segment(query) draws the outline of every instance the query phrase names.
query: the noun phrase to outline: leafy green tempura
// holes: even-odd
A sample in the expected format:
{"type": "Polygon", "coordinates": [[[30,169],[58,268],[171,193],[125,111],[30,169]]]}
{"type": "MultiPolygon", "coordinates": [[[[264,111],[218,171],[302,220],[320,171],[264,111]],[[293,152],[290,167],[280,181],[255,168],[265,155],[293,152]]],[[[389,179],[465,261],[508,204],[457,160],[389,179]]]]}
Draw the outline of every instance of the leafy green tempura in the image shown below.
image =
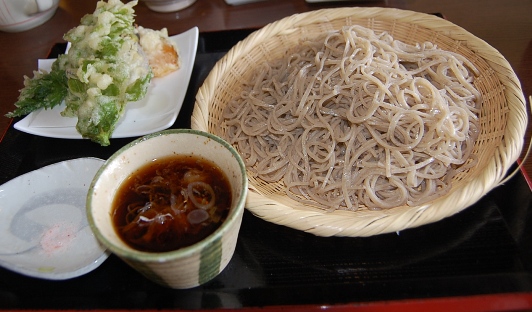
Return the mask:
{"type": "Polygon", "coordinates": [[[22,89],[17,102],[15,103],[16,109],[5,116],[12,118],[28,114],[40,108],[50,109],[61,103],[68,93],[67,82],[65,71],[59,68],[59,62],[54,62],[50,72],[42,71],[34,71],[34,78],[24,77],[24,88],[22,89]]]}
{"type": "MultiPolygon", "coordinates": [[[[50,74],[36,75],[21,92],[21,96],[16,104],[18,112],[27,112],[36,110],[23,102],[41,103],[43,108],[49,108],[60,103],[59,97],[64,97],[66,108],[61,114],[66,117],[78,117],[76,129],[84,137],[105,146],[110,144],[109,139],[117,123],[123,115],[126,104],[130,101],[136,101],[145,96],[150,82],[153,75],[146,58],[142,55],[134,27],[134,10],[137,0],[124,4],[119,0],[109,0],[108,2],[99,1],[93,14],[87,14],[81,20],[80,25],[67,32],[63,38],[71,43],[71,47],[67,54],[61,56],[55,61],[50,74]],[[52,79],[61,79],[61,86],[66,87],[66,91],[57,96],[51,94],[58,94],[59,84],[46,83],[52,79]],[[48,94],[52,98],[45,102],[41,101],[41,93],[47,94],[46,90],[43,91],[37,88],[49,88],[48,94]],[[22,98],[23,93],[30,95],[22,98]]],[[[9,116],[15,116],[16,111],[9,116]]]]}

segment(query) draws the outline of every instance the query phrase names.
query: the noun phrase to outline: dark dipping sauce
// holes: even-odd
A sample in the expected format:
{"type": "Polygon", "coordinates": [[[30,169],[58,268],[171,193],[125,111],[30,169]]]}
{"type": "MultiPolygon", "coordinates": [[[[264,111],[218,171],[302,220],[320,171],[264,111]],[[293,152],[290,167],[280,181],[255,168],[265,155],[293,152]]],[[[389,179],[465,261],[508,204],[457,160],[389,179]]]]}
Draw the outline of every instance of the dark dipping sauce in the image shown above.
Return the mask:
{"type": "Polygon", "coordinates": [[[203,239],[215,231],[221,225],[228,215],[232,200],[231,195],[230,183],[220,168],[212,162],[201,157],[190,155],[177,155],[156,160],[146,165],[127,178],[120,186],[113,203],[113,223],[116,231],[125,243],[134,249],[150,252],[166,252],[189,246],[203,239]]]}

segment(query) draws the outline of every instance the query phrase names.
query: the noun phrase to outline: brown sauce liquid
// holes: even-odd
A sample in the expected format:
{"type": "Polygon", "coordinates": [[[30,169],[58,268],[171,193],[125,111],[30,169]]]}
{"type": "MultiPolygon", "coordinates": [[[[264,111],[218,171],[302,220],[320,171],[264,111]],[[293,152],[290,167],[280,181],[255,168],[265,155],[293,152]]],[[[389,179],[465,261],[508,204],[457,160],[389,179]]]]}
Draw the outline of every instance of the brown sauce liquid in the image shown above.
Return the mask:
{"type": "Polygon", "coordinates": [[[113,224],[117,233],[132,248],[143,251],[154,252],[162,252],[175,250],[198,242],[214,232],[223,222],[227,217],[232,201],[229,181],[223,172],[213,163],[201,157],[185,155],[178,155],[156,160],[141,168],[125,180],[119,188],[113,203],[113,224]],[[204,218],[208,213],[208,218],[198,223],[197,219],[188,217],[191,211],[199,209],[204,218]],[[188,186],[197,185],[192,189],[188,186]],[[195,201],[189,196],[195,196],[195,201]],[[212,188],[202,186],[206,184],[212,188]]]}

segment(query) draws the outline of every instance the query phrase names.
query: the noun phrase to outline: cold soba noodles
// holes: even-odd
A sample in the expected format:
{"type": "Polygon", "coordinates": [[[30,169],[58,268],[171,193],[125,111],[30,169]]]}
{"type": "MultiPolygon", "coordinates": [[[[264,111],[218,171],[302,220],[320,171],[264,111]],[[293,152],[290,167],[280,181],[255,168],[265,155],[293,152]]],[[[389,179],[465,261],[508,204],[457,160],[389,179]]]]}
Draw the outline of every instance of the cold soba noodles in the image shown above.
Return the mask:
{"type": "Polygon", "coordinates": [[[122,183],[113,204],[113,223],[118,234],[130,247],[143,251],[156,252],[170,251],[194,244],[211,234],[221,225],[228,215],[232,203],[230,184],[227,178],[220,168],[210,161],[194,155],[177,155],[157,160],[141,168],[122,183]]]}
{"type": "Polygon", "coordinates": [[[395,40],[386,32],[378,34],[364,27],[351,26],[302,43],[285,57],[258,68],[240,96],[228,104],[223,113],[226,140],[232,143],[242,155],[251,174],[267,182],[283,182],[288,196],[298,201],[329,210],[341,209],[355,210],[360,206],[377,209],[425,203],[448,192],[452,177],[458,172],[472,166],[474,160],[471,154],[479,129],[478,118],[481,96],[472,83],[478,72],[472,63],[459,54],[442,50],[429,42],[411,45],[395,40]]]}

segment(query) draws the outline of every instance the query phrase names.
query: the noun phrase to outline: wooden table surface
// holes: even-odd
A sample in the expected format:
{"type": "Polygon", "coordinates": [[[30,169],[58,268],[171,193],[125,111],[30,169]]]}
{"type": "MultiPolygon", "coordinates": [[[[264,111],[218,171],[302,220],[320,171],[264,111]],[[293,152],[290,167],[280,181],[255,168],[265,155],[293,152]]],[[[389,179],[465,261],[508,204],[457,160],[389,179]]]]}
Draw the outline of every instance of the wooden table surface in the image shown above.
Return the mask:
{"type": "MultiPolygon", "coordinates": [[[[201,32],[255,28],[259,28],[269,23],[293,14],[327,7],[350,6],[377,6],[392,7],[428,13],[441,13],[450,21],[464,28],[499,50],[507,59],[520,79],[525,96],[532,95],[532,7],[532,0],[450,0],[442,1],[420,0],[353,1],[310,4],[302,0],[267,0],[235,6],[227,5],[224,0],[200,0],[191,6],[178,12],[170,13],[159,13],[149,10],[142,1],[136,7],[137,23],[146,27],[157,29],[164,27],[168,28],[170,34],[176,34],[197,25],[201,32]]],[[[80,17],[94,11],[96,0],[61,0],[59,8],[51,20],[36,28],[21,33],[8,33],[0,32],[0,59],[1,65],[0,86],[0,134],[4,133],[12,121],[3,115],[11,110],[23,85],[23,75],[32,75],[32,71],[36,69],[37,59],[46,57],[52,44],[63,41],[62,36],[66,31],[79,24],[80,17]]],[[[532,160],[528,159],[524,164],[526,172],[532,172],[532,160]]],[[[530,131],[526,131],[525,146],[529,145],[530,131]]]]}

